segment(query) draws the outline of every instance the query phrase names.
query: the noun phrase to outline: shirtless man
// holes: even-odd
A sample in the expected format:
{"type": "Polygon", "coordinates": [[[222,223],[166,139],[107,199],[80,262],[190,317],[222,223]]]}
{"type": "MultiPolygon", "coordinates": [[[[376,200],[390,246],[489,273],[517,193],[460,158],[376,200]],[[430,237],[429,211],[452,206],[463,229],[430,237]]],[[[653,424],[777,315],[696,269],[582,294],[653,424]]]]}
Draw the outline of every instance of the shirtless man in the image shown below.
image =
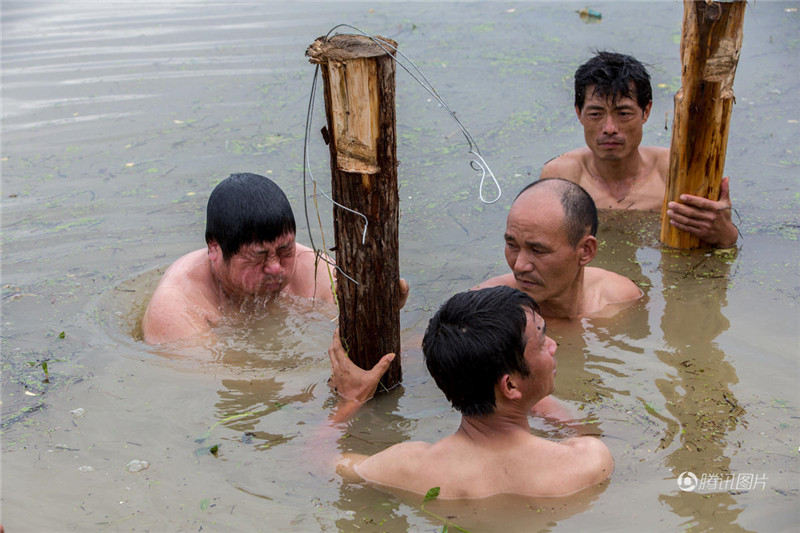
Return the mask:
{"type": "MultiPolygon", "coordinates": [[[[643,125],[648,119],[652,105],[652,93],[649,74],[641,63],[631,56],[608,52],[599,53],[577,69],[575,76],[575,110],[584,130],[586,146],[566,153],[547,162],[541,173],[542,178],[561,177],[579,184],[590,194],[599,209],[629,209],[662,210],[669,166],[669,148],[641,146],[643,125]]],[[[719,201],[714,201],[691,195],[681,195],[680,202],[669,202],[667,213],[673,226],[696,235],[703,241],[713,246],[724,247],[735,245],[739,233],[731,220],[731,205],[728,178],[724,178],[721,183],[719,201]]]]}
{"type": "Polygon", "coordinates": [[[295,242],[296,225],[290,204],[280,187],[268,178],[254,174],[232,174],[216,186],[210,195],[207,208],[206,247],[184,255],[168,268],[154,292],[142,320],[142,330],[145,343],[158,344],[181,339],[211,328],[228,312],[244,310],[276,297],[281,293],[333,301],[330,279],[324,260],[315,265],[315,251],[295,242]]]}
{"type": "Polygon", "coordinates": [[[545,318],[574,318],[595,315],[602,312],[607,306],[637,299],[642,295],[641,290],[628,278],[603,269],[587,266],[597,254],[598,243],[595,236],[598,224],[597,211],[591,197],[580,186],[563,179],[543,179],[528,185],[515,199],[508,214],[505,235],[505,256],[511,272],[488,280],[478,285],[477,289],[502,285],[519,289],[531,296],[538,304],[545,318]]]}
{"type": "MultiPolygon", "coordinates": [[[[350,481],[367,481],[389,489],[398,489],[424,494],[433,487],[441,487],[439,497],[445,499],[478,499],[501,493],[540,497],[565,496],[601,482],[613,471],[613,459],[609,450],[600,440],[592,437],[578,437],[556,442],[532,435],[527,416],[531,407],[554,390],[556,343],[546,335],[546,326],[535,302],[526,294],[507,286],[456,294],[443,305],[429,323],[422,345],[427,368],[447,398],[462,415],[460,427],[454,434],[433,444],[425,442],[402,442],[374,455],[347,454],[338,461],[337,471],[350,481]]],[[[360,405],[374,394],[379,379],[393,358],[393,354],[386,355],[372,371],[361,370],[348,359],[336,334],[329,350],[333,371],[333,381],[342,397],[337,408],[360,405]]]]}

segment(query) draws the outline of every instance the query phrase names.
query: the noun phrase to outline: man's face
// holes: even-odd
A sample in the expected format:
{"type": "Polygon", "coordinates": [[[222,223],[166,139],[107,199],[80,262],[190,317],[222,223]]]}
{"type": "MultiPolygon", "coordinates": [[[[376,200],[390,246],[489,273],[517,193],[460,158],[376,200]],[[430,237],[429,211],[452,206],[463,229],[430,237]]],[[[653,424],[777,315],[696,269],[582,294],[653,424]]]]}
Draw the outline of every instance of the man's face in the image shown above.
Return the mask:
{"type": "Polygon", "coordinates": [[[209,256],[214,274],[225,292],[231,296],[239,298],[246,297],[262,297],[276,295],[287,286],[294,272],[295,266],[295,234],[289,233],[269,242],[255,243],[243,245],[240,250],[226,261],[217,243],[209,244],[209,256]]]}
{"type": "Polygon", "coordinates": [[[544,319],[537,313],[526,312],[527,318],[527,323],[525,331],[526,342],[524,356],[529,368],[530,375],[526,381],[530,384],[532,393],[536,401],[552,393],[555,388],[554,380],[556,372],[556,365],[555,354],[557,345],[555,341],[546,335],[546,325],[544,319]]]}
{"type": "Polygon", "coordinates": [[[548,190],[547,185],[539,185],[525,191],[513,204],[508,215],[505,236],[505,257],[520,290],[524,291],[542,305],[573,287],[582,268],[580,246],[574,248],[569,244],[564,224],[564,214],[558,194],[548,190]]]}
{"type": "Polygon", "coordinates": [[[604,98],[594,93],[595,86],[589,86],[586,90],[586,98],[582,109],[575,108],[584,130],[585,142],[594,155],[598,159],[611,161],[623,159],[636,151],[641,142],[643,125],[648,119],[652,101],[643,109],[631,98],[619,96],[612,104],[612,97],[604,98]]]}

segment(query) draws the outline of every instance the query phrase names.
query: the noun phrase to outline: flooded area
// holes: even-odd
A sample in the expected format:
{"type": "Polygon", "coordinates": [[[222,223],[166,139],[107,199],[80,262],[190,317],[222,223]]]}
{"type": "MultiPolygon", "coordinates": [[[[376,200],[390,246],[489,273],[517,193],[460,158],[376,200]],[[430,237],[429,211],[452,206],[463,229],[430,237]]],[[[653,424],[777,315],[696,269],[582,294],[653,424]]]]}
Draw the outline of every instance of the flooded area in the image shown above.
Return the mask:
{"type": "MultiPolygon", "coordinates": [[[[503,231],[510,202],[551,157],[584,143],[573,108],[572,73],[598,48],[633,54],[650,67],[655,100],[643,143],[669,146],[674,94],[680,86],[679,40],[683,6],[678,2],[608,2],[592,5],[603,19],[587,24],[576,13],[584,4],[552,2],[405,3],[2,2],[2,517],[6,531],[441,531],[441,515],[468,531],[789,531],[798,524],[800,405],[800,243],[800,76],[800,2],[754,2],[747,7],[726,166],[741,236],[736,254],[670,251],[657,243],[658,213],[602,213],[597,265],[624,274],[641,286],[645,297],[613,317],[548,325],[559,345],[556,395],[612,450],[617,466],[608,482],[569,498],[551,500],[499,497],[473,502],[428,502],[342,481],[325,461],[339,452],[373,453],[407,439],[432,442],[455,431],[460,420],[424,368],[419,342],[430,317],[449,296],[505,271],[503,231]],[[489,206],[478,201],[479,175],[469,168],[468,148],[452,119],[408,74],[397,70],[397,127],[401,208],[400,266],[413,291],[401,313],[403,386],[370,401],[352,421],[331,433],[325,430],[334,398],[326,383],[331,367],[326,351],[335,327],[333,305],[286,297],[247,320],[223,323],[208,335],[162,348],[141,343],[138,321],[161,273],[176,257],[204,246],[205,204],[214,185],[235,171],[269,175],[287,192],[298,222],[298,242],[310,244],[303,209],[303,137],[314,68],[303,55],[309,44],[341,22],[393,39],[424,73],[469,130],[504,189],[502,199],[489,206]],[[677,477],[690,471],[706,484],[694,492],[680,491],[677,477]]],[[[321,187],[329,189],[328,151],[318,133],[325,119],[319,90],[310,145],[312,167],[321,187]]],[[[531,419],[535,434],[561,440],[574,430],[531,419]]],[[[327,241],[333,239],[331,207],[321,200],[319,212],[327,241]]],[[[311,200],[314,242],[322,240],[311,200]]]]}

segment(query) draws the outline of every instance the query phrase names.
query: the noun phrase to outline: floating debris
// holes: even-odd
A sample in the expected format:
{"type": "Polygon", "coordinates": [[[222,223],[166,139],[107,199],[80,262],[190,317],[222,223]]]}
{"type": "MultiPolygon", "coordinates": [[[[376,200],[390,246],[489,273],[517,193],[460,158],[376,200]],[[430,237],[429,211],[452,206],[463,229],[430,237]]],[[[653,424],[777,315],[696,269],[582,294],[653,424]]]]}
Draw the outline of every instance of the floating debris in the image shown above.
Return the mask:
{"type": "Polygon", "coordinates": [[[602,19],[602,14],[599,12],[586,7],[577,11],[582,21],[586,23],[599,23],[602,19]]]}
{"type": "Polygon", "coordinates": [[[126,466],[126,470],[133,473],[148,469],[150,465],[149,462],[142,460],[131,460],[126,466]]]}
{"type": "Polygon", "coordinates": [[[78,468],[79,471],[85,473],[89,472],[93,472],[95,469],[91,466],[85,465],[78,468]]]}
{"type": "Polygon", "coordinates": [[[74,418],[79,418],[84,416],[85,412],[86,411],[82,408],[77,408],[71,411],[70,412],[74,418]]]}

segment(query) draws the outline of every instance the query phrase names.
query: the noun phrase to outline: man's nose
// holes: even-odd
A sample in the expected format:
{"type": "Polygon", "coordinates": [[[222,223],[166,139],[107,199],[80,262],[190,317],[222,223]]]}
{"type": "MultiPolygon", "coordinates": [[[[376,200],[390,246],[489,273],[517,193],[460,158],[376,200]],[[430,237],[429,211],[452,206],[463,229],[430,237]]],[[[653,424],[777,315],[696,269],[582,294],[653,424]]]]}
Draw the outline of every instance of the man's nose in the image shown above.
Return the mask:
{"type": "Polygon", "coordinates": [[[516,258],[514,267],[515,271],[519,271],[526,272],[533,270],[533,265],[529,256],[525,252],[521,251],[516,258]]]}
{"type": "Polygon", "coordinates": [[[551,357],[555,357],[555,353],[557,348],[557,342],[548,336],[547,339],[549,351],[550,351],[551,357]]]}
{"type": "Polygon", "coordinates": [[[264,262],[263,271],[267,274],[277,274],[280,270],[280,262],[276,256],[272,256],[267,258],[264,262]]]}
{"type": "Polygon", "coordinates": [[[612,114],[608,114],[605,118],[603,125],[603,133],[607,134],[611,134],[616,133],[618,129],[615,118],[612,114]]]}

